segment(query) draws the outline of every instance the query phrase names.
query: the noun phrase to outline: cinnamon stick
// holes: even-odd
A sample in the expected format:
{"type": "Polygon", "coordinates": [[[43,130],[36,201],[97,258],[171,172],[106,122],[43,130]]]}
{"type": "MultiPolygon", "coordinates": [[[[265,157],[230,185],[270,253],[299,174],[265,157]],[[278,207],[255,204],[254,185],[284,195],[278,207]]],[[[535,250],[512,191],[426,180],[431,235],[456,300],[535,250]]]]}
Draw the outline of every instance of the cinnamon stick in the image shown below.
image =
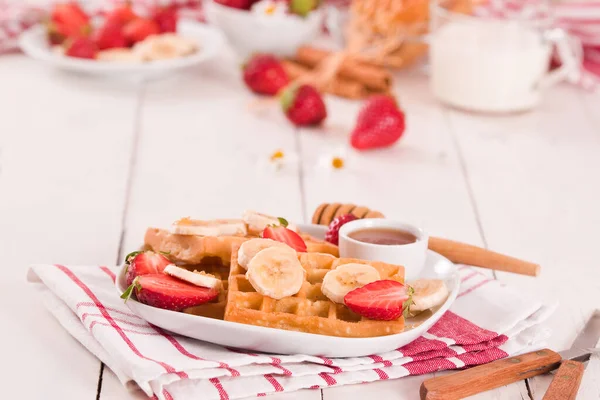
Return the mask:
{"type": "MultiPolygon", "coordinates": [[[[342,63],[339,72],[339,76],[347,79],[358,82],[371,90],[378,91],[388,91],[392,83],[392,77],[390,73],[381,67],[376,66],[351,60],[347,60],[342,63]]],[[[312,68],[316,66],[328,56],[332,53],[328,51],[308,46],[302,46],[297,51],[295,61],[312,68]]]]}
{"type": "MultiPolygon", "coordinates": [[[[325,91],[334,95],[350,99],[358,99],[363,98],[369,93],[366,87],[358,82],[338,77],[336,77],[326,86],[325,91]]],[[[282,64],[288,75],[292,80],[296,79],[310,72],[310,69],[296,62],[288,60],[283,60],[282,64]]]]}

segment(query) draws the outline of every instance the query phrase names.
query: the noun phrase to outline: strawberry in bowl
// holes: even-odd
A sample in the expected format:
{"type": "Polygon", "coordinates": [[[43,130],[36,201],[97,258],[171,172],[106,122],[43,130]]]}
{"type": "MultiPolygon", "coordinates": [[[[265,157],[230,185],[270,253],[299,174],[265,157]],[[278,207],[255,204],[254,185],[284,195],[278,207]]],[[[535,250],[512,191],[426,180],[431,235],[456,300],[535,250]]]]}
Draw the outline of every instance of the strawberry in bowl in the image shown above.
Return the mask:
{"type": "Polygon", "coordinates": [[[324,13],[316,0],[294,0],[286,1],[264,0],[206,0],[204,4],[208,21],[219,28],[224,34],[228,41],[241,57],[245,58],[254,53],[269,53],[279,56],[292,56],[298,47],[314,39],[321,31],[324,13]]]}

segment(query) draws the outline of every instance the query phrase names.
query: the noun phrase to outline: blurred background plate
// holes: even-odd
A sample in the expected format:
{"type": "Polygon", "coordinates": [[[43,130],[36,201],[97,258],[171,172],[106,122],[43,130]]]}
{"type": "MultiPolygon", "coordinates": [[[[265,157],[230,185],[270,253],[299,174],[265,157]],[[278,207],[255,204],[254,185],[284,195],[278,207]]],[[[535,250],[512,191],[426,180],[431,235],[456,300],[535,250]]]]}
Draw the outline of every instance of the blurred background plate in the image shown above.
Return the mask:
{"type": "Polygon", "coordinates": [[[85,73],[101,75],[128,76],[134,76],[138,78],[167,74],[177,70],[199,64],[213,58],[220,50],[224,43],[223,35],[214,28],[192,21],[180,21],[177,34],[195,41],[199,49],[196,53],[183,57],[174,59],[154,61],[142,63],[112,62],[81,59],[64,56],[53,51],[47,40],[45,27],[40,24],[29,29],[20,36],[19,44],[24,53],[33,58],[58,68],[85,73]]]}

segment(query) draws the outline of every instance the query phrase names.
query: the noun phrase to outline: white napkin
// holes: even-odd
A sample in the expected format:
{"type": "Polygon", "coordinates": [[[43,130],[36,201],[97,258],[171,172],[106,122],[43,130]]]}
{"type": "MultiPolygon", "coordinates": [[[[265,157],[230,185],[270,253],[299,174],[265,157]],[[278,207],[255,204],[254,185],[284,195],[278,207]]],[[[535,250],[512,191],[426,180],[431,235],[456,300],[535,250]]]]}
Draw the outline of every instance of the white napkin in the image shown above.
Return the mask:
{"type": "Polygon", "coordinates": [[[330,358],[301,355],[264,355],[235,350],[168,333],[133,314],[118,296],[114,284],[117,268],[38,265],[30,269],[28,278],[41,293],[42,301],[65,329],[115,372],[124,385],[134,381],[146,394],[163,399],[184,399],[200,396],[205,399],[230,399],[251,396],[261,396],[270,393],[368,382],[486,363],[496,359],[541,348],[551,333],[539,325],[554,311],[556,306],[545,306],[541,302],[492,279],[472,268],[460,266],[461,290],[452,308],[422,337],[398,350],[366,357],[346,358],[330,358]]]}

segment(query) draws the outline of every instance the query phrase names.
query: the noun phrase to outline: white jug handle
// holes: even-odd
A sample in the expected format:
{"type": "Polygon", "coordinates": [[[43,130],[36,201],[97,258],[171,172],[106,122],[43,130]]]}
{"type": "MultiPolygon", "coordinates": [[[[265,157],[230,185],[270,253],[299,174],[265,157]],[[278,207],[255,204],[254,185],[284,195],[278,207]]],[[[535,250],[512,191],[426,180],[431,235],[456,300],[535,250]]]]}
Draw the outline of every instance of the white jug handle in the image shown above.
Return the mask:
{"type": "Polygon", "coordinates": [[[579,75],[582,61],[582,56],[581,45],[570,39],[566,32],[560,28],[555,28],[547,31],[544,38],[555,45],[561,62],[561,66],[552,71],[548,72],[539,82],[539,88],[544,89],[566,80],[572,81],[577,79],[579,75]]]}

